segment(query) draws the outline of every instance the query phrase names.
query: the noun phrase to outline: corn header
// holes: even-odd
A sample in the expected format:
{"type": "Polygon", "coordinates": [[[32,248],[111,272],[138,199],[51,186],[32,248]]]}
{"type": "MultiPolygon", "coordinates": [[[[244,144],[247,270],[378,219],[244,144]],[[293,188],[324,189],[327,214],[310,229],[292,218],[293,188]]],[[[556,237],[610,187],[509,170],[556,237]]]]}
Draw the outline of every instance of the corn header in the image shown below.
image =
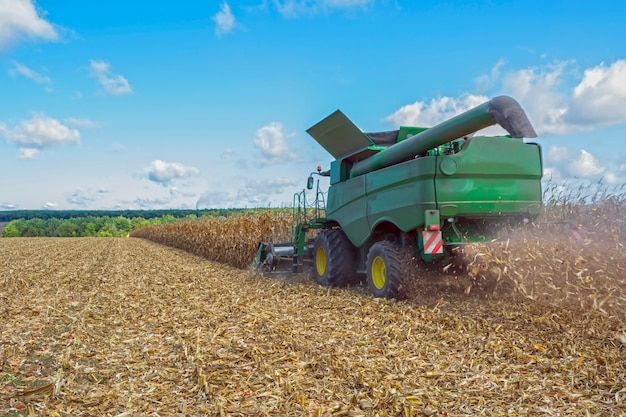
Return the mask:
{"type": "MultiPolygon", "coordinates": [[[[536,134],[524,111],[513,98],[500,96],[431,128],[401,126],[397,131],[363,133],[339,109],[306,131],[335,158],[327,171],[319,170],[313,174],[330,177],[330,185],[325,202],[318,185],[314,214],[308,217],[301,214],[306,211],[305,191],[295,196],[292,241],[282,243],[264,242],[259,245],[254,265],[270,270],[277,268],[281,259],[289,258],[293,272],[298,272],[310,261],[316,282],[324,286],[341,286],[365,278],[372,294],[379,297],[397,298],[402,296],[404,260],[403,255],[408,249],[424,261],[431,262],[450,256],[453,248],[468,243],[491,240],[499,229],[507,225],[531,222],[539,215],[542,204],[542,159],[540,146],[522,138],[535,138],[536,134]],[[476,131],[497,123],[509,133],[502,136],[475,136],[476,131]]],[[[308,190],[313,190],[314,182],[312,175],[307,182],[308,190]]]]}

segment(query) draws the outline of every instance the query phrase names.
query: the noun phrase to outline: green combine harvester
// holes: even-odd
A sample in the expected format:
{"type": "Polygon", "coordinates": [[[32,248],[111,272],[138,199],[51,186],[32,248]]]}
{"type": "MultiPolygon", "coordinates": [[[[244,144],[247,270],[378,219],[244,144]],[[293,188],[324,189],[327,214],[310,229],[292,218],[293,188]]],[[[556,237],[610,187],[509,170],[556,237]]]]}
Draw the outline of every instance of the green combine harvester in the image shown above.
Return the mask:
{"type": "MultiPolygon", "coordinates": [[[[411,251],[425,262],[445,261],[454,248],[469,243],[490,241],[503,226],[532,222],[539,214],[542,206],[542,154],[539,144],[522,140],[537,136],[523,109],[513,98],[500,96],[431,128],[403,127],[390,132],[363,133],[339,109],[306,131],[335,158],[328,171],[311,173],[331,177],[325,204],[318,184],[314,207],[307,208],[305,191],[295,195],[291,242],[282,243],[264,242],[259,244],[254,266],[267,271],[280,270],[280,260],[289,259],[292,272],[301,272],[305,261],[312,261],[313,276],[322,286],[342,286],[365,278],[372,294],[377,297],[402,298],[404,254],[411,251]],[[497,123],[510,134],[502,136],[474,136],[475,132],[497,123]]],[[[306,187],[313,190],[314,182],[312,175],[306,187]]]]}

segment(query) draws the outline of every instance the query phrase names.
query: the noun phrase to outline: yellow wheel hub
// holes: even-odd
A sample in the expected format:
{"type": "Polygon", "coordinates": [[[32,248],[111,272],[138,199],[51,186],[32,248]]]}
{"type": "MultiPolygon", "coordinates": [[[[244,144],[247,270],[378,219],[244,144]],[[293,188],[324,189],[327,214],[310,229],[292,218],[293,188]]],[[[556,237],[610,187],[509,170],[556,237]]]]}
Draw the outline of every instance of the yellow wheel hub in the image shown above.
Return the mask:
{"type": "Polygon", "coordinates": [[[324,276],[327,266],[327,259],[325,251],[323,247],[319,247],[316,252],[315,261],[316,270],[319,277],[324,276]]]}
{"type": "Polygon", "coordinates": [[[371,271],[372,283],[377,289],[382,290],[386,283],[386,267],[385,262],[379,255],[372,261],[371,271]]]}

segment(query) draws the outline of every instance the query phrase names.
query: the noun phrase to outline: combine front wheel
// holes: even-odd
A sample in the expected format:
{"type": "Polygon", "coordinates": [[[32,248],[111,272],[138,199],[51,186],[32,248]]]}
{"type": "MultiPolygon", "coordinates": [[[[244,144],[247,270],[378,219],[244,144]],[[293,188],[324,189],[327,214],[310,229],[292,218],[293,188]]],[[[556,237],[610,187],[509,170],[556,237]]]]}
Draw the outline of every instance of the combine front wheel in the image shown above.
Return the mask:
{"type": "Polygon", "coordinates": [[[380,241],[374,243],[369,250],[367,257],[367,279],[369,290],[375,297],[392,298],[400,298],[402,294],[402,262],[401,249],[398,244],[387,241],[380,241]]]}
{"type": "Polygon", "coordinates": [[[323,286],[345,286],[351,282],[351,278],[354,274],[356,265],[355,257],[355,250],[343,231],[340,229],[324,230],[316,237],[313,254],[313,269],[315,278],[318,283],[323,286]]]}

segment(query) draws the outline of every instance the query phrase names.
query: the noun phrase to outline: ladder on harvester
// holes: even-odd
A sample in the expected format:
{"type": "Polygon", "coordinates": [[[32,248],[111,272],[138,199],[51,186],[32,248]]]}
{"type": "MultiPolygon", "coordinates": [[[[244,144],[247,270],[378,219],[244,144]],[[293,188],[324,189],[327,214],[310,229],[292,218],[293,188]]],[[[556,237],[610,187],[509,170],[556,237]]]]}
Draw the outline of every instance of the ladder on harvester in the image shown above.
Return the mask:
{"type": "Polygon", "coordinates": [[[292,214],[292,241],[294,250],[293,255],[293,273],[301,272],[301,268],[305,259],[312,259],[313,239],[307,239],[307,232],[310,230],[322,229],[326,227],[326,209],[324,193],[320,189],[318,180],[315,195],[315,200],[311,203],[308,202],[306,196],[306,189],[294,195],[292,214]]]}

